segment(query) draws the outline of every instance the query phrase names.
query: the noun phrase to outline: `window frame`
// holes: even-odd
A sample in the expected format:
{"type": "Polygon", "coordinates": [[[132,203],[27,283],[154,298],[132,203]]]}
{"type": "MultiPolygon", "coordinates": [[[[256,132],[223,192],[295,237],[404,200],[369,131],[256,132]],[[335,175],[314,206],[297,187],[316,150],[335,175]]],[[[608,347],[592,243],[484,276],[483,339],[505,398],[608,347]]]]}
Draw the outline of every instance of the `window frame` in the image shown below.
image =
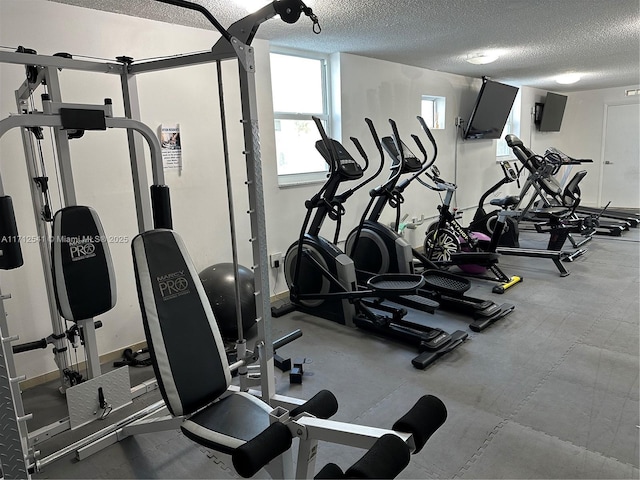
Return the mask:
{"type": "MultiPolygon", "coordinates": [[[[287,112],[277,111],[273,108],[274,129],[275,123],[279,120],[297,120],[312,121],[312,116],[318,117],[322,121],[328,136],[331,137],[331,102],[330,59],[328,54],[272,46],[269,52],[271,64],[271,54],[290,56],[320,61],[321,69],[322,101],[323,113],[295,112],[287,112]]],[[[304,184],[324,182],[330,167],[327,164],[325,169],[321,171],[311,170],[304,172],[292,174],[282,174],[277,171],[278,166],[276,161],[276,169],[278,181],[278,186],[283,187],[294,186],[304,184]]],[[[275,145],[277,157],[277,139],[275,145]]]]}
{"type": "Polygon", "coordinates": [[[521,118],[521,110],[522,106],[521,95],[522,90],[519,89],[508,117],[500,139],[496,143],[496,161],[499,162],[515,159],[513,152],[510,148],[506,147],[507,154],[500,153],[501,147],[507,143],[504,140],[505,132],[513,133],[520,138],[521,126],[522,123],[521,118]],[[510,125],[517,127],[510,130],[506,127],[510,125]]]}
{"type": "Polygon", "coordinates": [[[423,94],[421,96],[420,111],[428,127],[432,130],[444,130],[446,126],[446,97],[437,95],[423,94]],[[429,125],[429,121],[424,117],[423,112],[425,102],[431,102],[432,106],[433,126],[429,125]],[[436,118],[438,118],[438,126],[435,125],[436,118]]]}

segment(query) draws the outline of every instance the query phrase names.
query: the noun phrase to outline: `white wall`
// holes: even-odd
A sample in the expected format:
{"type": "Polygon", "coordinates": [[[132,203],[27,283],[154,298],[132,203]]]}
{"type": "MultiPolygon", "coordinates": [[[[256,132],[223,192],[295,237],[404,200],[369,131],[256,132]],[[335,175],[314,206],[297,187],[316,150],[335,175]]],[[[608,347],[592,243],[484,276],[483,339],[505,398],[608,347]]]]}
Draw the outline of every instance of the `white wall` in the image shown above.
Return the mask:
{"type": "MultiPolygon", "coordinates": [[[[464,219],[469,220],[480,194],[500,178],[501,172],[495,161],[496,140],[456,141],[455,117],[467,119],[479,88],[480,80],[336,52],[330,58],[334,98],[334,137],[342,141],[352,154],[358,155],[348,137],[359,137],[375,168],[379,158],[363,118],[372,118],[380,135],[390,135],[389,118],[395,119],[405,143],[412,145],[411,133],[418,134],[428,146],[415,118],[420,113],[421,95],[446,96],[446,129],[433,131],[440,150],[437,163],[445,179],[458,181],[457,206],[469,210],[464,219]],[[457,144],[457,175],[453,170],[457,144]]],[[[209,65],[137,76],[143,121],[155,129],[162,123],[181,123],[184,166],[182,175],[167,171],[166,182],[171,187],[175,229],[183,235],[198,268],[231,260],[226,192],[220,133],[215,66],[209,65]]],[[[61,51],[106,58],[127,55],[139,59],[208,49],[219,38],[216,33],[39,0],[0,0],[0,45],[24,45],[46,55],[61,51]]],[[[79,202],[95,206],[108,234],[132,237],[137,233],[125,134],[121,132],[88,132],[83,139],[72,141],[72,159],[79,202]]],[[[279,188],[277,184],[268,43],[256,40],[255,46],[263,179],[269,253],[282,252],[297,238],[304,213],[303,203],[317,191],[318,184],[279,188]]],[[[554,145],[575,157],[600,157],[604,104],[616,100],[624,88],[570,94],[561,134],[541,134],[532,128],[529,111],[547,92],[522,88],[522,140],[540,153],[554,145]]],[[[8,305],[10,331],[28,342],[51,334],[37,246],[24,244],[25,264],[21,269],[0,273],[3,291],[14,294],[8,305]]],[[[103,316],[104,328],[98,331],[100,352],[116,351],[143,339],[131,262],[129,243],[111,244],[116,269],[119,298],[117,308],[103,316]]],[[[251,265],[244,161],[235,63],[224,62],[225,100],[232,166],[232,178],[241,264],[251,265]]],[[[10,132],[0,142],[1,173],[6,192],[14,197],[21,235],[36,233],[19,132],[10,132]]],[[[61,75],[64,101],[98,103],[105,97],[113,97],[116,116],[122,114],[119,83],[115,76],[62,71],[61,75]]],[[[440,200],[436,194],[415,183],[406,190],[403,211],[411,217],[435,216],[440,200]]],[[[0,65],[0,119],[15,111],[13,92],[25,78],[22,66],[0,65]]],[[[55,370],[50,352],[36,351],[18,356],[19,371],[29,376],[55,370]]],[[[341,239],[355,226],[369,196],[362,190],[348,202],[341,239]]],[[[283,275],[271,270],[271,295],[287,290],[283,275]]],[[[423,243],[424,229],[406,231],[407,238],[414,246],[423,243]]],[[[583,194],[590,199],[597,175],[590,170],[583,194]]],[[[387,210],[381,221],[388,223],[394,219],[394,212],[387,210]]],[[[328,221],[325,235],[332,239],[333,229],[328,221]]],[[[49,175],[55,177],[55,171],[49,160],[49,175]]]]}

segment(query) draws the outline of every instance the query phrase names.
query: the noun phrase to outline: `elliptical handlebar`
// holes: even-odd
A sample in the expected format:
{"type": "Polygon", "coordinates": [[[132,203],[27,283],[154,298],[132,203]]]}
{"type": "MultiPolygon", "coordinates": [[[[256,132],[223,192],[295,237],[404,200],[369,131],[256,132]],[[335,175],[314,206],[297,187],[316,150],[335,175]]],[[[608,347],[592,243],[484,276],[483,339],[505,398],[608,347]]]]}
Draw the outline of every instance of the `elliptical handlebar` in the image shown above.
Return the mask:
{"type": "Polygon", "coordinates": [[[352,142],[356,147],[358,151],[365,161],[365,164],[367,168],[369,164],[369,160],[367,155],[359,141],[356,137],[351,136],[350,139],[352,142]]]}
{"type": "Polygon", "coordinates": [[[337,169],[338,156],[333,143],[329,139],[327,135],[321,120],[317,116],[312,116],[312,120],[313,120],[320,134],[323,143],[329,154],[330,160],[329,165],[330,169],[330,173],[333,174],[337,169]]]}
{"type": "Polygon", "coordinates": [[[399,154],[399,158],[394,159],[394,162],[390,168],[394,168],[397,164],[397,171],[392,175],[389,178],[384,184],[376,188],[377,194],[379,194],[383,191],[388,188],[389,185],[396,185],[397,180],[401,176],[403,168],[402,167],[405,161],[404,151],[402,145],[398,131],[396,123],[393,119],[389,119],[392,130],[393,139],[397,150],[399,154]]]}
{"type": "Polygon", "coordinates": [[[392,119],[388,119],[391,126],[394,142],[399,153],[401,162],[404,163],[405,159],[404,150],[400,138],[396,122],[392,119]]]}
{"type": "MultiPolygon", "coordinates": [[[[380,165],[374,174],[363,182],[352,189],[352,193],[369,183],[380,174],[384,166],[384,153],[377,134],[374,124],[370,118],[365,118],[365,119],[375,143],[380,155],[380,165]]],[[[365,166],[363,170],[367,169],[369,165],[369,159],[359,140],[355,137],[349,137],[356,147],[358,151],[365,161],[365,166]]]]}
{"type": "MultiPolygon", "coordinates": [[[[433,147],[434,152],[430,161],[429,161],[427,152],[423,144],[418,136],[414,134],[410,135],[413,139],[424,158],[422,162],[422,168],[411,176],[400,183],[397,187],[401,192],[414,180],[416,180],[423,185],[428,188],[435,191],[443,191],[447,189],[443,187],[438,187],[438,183],[446,183],[435,176],[433,176],[428,173],[428,169],[433,166],[437,158],[438,152],[436,141],[427,125],[421,116],[417,116],[418,121],[433,147]],[[436,185],[432,186],[420,178],[423,173],[436,185]]],[[[397,130],[395,130],[394,135],[396,134],[397,130]]]]}
{"type": "MultiPolygon", "coordinates": [[[[424,120],[421,116],[417,116],[417,119],[423,130],[429,139],[432,145],[434,150],[434,154],[430,164],[425,166],[425,169],[430,167],[435,161],[437,157],[438,151],[437,144],[434,137],[433,137],[432,133],[424,120]]],[[[414,134],[412,137],[417,138],[414,134]]],[[[425,156],[426,158],[426,153],[425,156]]]]}
{"type": "MultiPolygon", "coordinates": [[[[384,152],[373,121],[369,118],[365,118],[365,122],[367,123],[375,144],[380,156],[380,163],[378,168],[374,174],[361,184],[355,188],[358,189],[374,180],[382,172],[384,165],[384,152]]],[[[354,137],[350,137],[350,138],[363,158],[364,158],[368,166],[368,157],[358,139],[354,137]]],[[[378,196],[384,190],[382,185],[370,191],[370,197],[378,196]]]]}

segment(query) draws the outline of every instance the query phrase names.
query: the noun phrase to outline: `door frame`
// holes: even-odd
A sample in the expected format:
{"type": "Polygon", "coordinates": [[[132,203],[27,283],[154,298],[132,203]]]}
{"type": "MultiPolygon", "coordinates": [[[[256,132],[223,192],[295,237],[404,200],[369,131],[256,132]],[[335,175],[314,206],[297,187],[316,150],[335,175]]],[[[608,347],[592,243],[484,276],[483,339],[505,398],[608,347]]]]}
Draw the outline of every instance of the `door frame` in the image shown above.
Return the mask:
{"type": "Polygon", "coordinates": [[[609,107],[629,105],[640,105],[640,101],[637,97],[632,99],[613,101],[605,102],[603,114],[603,122],[601,138],[601,148],[599,166],[599,176],[597,200],[600,207],[603,205],[602,196],[603,192],[604,170],[604,156],[606,144],[606,135],[607,123],[609,107]]]}

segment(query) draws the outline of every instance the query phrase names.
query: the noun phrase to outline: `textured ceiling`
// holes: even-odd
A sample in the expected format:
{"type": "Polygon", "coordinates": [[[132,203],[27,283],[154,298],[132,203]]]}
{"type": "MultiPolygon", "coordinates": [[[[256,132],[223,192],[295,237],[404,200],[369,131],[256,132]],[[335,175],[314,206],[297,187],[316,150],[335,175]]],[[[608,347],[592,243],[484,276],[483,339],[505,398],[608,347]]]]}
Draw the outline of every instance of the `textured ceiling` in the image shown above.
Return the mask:
{"type": "MultiPolygon", "coordinates": [[[[275,45],[327,53],[346,52],[434,70],[476,77],[485,75],[502,82],[564,92],[640,84],[640,2],[636,0],[429,0],[307,0],[319,18],[323,33],[315,36],[311,30],[311,22],[305,16],[294,26],[275,19],[260,26],[257,37],[269,40],[275,45]],[[486,50],[498,50],[502,55],[500,59],[489,65],[472,65],[464,60],[468,55],[486,50]],[[556,75],[573,71],[582,75],[582,80],[575,85],[559,85],[553,79],[556,75]]],[[[202,15],[150,0],[50,0],[74,5],[191,26],[211,28],[202,15]]],[[[242,0],[194,0],[209,9],[223,25],[227,26],[246,15],[247,11],[238,5],[242,0]]],[[[248,3],[267,4],[258,0],[243,0],[248,3]]]]}

